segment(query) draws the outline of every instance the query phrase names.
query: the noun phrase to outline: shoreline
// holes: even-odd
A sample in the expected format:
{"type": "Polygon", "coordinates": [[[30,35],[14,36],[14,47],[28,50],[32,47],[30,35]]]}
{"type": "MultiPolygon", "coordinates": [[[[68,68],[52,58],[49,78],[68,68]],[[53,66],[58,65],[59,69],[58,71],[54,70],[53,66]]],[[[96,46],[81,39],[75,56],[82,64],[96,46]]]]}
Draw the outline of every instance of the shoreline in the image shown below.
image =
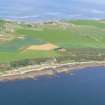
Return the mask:
{"type": "Polygon", "coordinates": [[[35,79],[41,76],[47,75],[45,76],[51,76],[61,73],[69,73],[75,70],[78,70],[90,67],[105,67],[105,61],[91,61],[89,62],[75,62],[71,63],[59,64],[45,65],[47,64],[39,65],[31,65],[24,67],[13,70],[5,71],[5,73],[1,74],[0,75],[0,81],[11,81],[15,80],[30,79],[35,79]]]}

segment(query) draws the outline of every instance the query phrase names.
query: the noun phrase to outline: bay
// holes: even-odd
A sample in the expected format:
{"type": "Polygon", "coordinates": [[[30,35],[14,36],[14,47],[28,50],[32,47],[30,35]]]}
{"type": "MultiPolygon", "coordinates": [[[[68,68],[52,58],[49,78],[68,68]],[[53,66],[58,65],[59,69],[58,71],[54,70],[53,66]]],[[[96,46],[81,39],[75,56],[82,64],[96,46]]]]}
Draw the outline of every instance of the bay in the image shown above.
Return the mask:
{"type": "Polygon", "coordinates": [[[41,77],[36,80],[26,79],[28,80],[21,80],[4,82],[0,82],[0,105],[105,105],[105,68],[85,68],[87,69],[78,70],[74,71],[71,76],[71,74],[60,74],[53,77],[46,77],[48,76],[41,77]]]}

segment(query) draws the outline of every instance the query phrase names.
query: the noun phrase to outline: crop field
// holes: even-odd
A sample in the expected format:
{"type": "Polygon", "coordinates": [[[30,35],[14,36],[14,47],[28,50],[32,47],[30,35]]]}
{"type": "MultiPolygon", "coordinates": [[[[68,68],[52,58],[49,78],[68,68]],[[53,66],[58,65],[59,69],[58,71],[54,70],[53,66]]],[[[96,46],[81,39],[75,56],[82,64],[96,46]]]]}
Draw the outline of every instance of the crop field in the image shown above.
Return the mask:
{"type": "Polygon", "coordinates": [[[20,60],[28,59],[45,58],[64,57],[68,57],[72,60],[76,60],[78,59],[73,59],[76,57],[80,59],[87,59],[82,57],[90,57],[89,60],[93,54],[94,58],[96,58],[101,57],[98,59],[104,59],[105,51],[105,21],[103,20],[97,20],[99,21],[93,20],[81,20],[61,21],[56,22],[30,23],[23,23],[8,21],[0,20],[0,63],[5,63],[14,62],[20,60]],[[50,43],[53,45],[59,47],[54,49],[48,48],[52,50],[44,50],[43,46],[45,45],[48,45],[50,43]],[[41,46],[43,47],[39,47],[43,49],[43,50],[37,48],[37,50],[28,50],[26,49],[30,47],[28,46],[41,46]],[[91,52],[92,50],[92,54],[91,52]]]}
{"type": "MultiPolygon", "coordinates": [[[[71,25],[71,23],[63,24],[57,23],[60,25],[58,26],[54,26],[56,27],[50,26],[46,27],[42,26],[43,30],[39,31],[32,30],[28,28],[29,29],[17,29],[16,33],[17,32],[19,34],[23,34],[27,36],[29,36],[30,34],[31,37],[41,39],[49,42],[54,43],[60,46],[60,47],[75,48],[88,48],[86,47],[93,48],[104,48],[105,46],[105,29],[103,28],[99,28],[95,26],[89,25],[84,25],[84,22],[82,25],[82,21],[80,25],[77,25],[78,24],[79,24],[78,20],[76,25],[76,23],[76,20],[73,25],[73,21],[71,25]],[[62,27],[60,26],[61,24],[62,26],[62,27]]],[[[105,23],[103,23],[101,24],[105,25],[105,23]]],[[[97,21],[96,22],[98,25],[97,21]]],[[[40,27],[41,29],[41,26],[40,27]]]]}

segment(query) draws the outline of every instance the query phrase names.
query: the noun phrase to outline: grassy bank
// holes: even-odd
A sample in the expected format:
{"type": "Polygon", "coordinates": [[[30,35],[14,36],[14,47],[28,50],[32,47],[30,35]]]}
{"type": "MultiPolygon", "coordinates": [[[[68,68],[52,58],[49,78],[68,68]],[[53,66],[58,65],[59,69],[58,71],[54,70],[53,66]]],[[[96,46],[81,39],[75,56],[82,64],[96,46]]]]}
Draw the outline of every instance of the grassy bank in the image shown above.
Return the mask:
{"type": "MultiPolygon", "coordinates": [[[[32,62],[40,63],[47,62],[52,59],[56,59],[56,62],[64,62],[69,61],[67,62],[84,61],[104,61],[105,59],[105,21],[103,20],[97,20],[99,21],[93,20],[77,20],[52,22],[34,23],[27,23],[7,21],[0,20],[0,64],[7,64],[8,66],[7,68],[12,66],[10,65],[18,62],[22,62],[22,64],[18,63],[22,66],[23,62],[27,60],[28,64],[33,64],[32,62]],[[35,49],[31,50],[27,50],[28,47],[33,46],[38,46],[43,45],[49,43],[58,47],[58,49],[44,50],[37,50],[35,49]],[[45,59],[46,60],[41,60],[41,59],[45,59]]],[[[0,68],[3,69],[2,65],[0,68]]]]}

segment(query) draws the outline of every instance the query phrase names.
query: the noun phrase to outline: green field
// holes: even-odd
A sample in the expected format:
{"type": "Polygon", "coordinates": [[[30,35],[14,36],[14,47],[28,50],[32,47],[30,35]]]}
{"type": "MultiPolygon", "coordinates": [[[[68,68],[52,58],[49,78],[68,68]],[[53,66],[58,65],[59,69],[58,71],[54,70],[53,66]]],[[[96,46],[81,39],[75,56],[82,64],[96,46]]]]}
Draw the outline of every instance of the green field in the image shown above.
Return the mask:
{"type": "Polygon", "coordinates": [[[23,23],[7,21],[0,20],[0,63],[8,63],[26,59],[30,59],[47,58],[59,58],[59,60],[61,56],[62,60],[64,57],[65,59],[67,58],[72,61],[75,60],[104,60],[105,52],[105,21],[103,20],[97,20],[99,21],[93,20],[80,20],[62,21],[58,22],[34,23],[23,23]],[[25,48],[28,46],[34,45],[38,45],[47,44],[47,43],[51,43],[61,48],[65,49],[65,51],[63,52],[58,50],[44,51],[27,51],[27,50],[24,52],[20,49],[25,48]]]}

